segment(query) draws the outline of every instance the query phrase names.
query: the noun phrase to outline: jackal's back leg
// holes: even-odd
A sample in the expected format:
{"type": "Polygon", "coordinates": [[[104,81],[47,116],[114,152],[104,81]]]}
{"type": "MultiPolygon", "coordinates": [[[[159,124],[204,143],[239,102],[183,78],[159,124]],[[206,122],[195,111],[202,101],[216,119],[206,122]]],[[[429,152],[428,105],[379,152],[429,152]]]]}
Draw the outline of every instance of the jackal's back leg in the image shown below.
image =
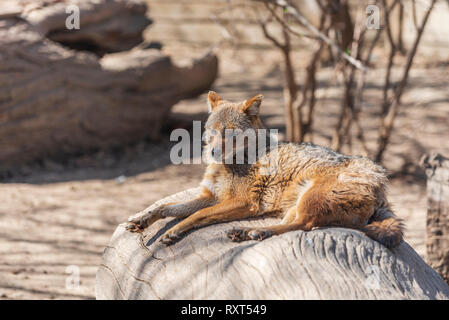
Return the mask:
{"type": "Polygon", "coordinates": [[[290,208],[287,212],[281,224],[262,228],[235,228],[228,233],[228,237],[233,241],[254,240],[262,240],[274,235],[279,235],[286,232],[297,230],[309,231],[315,228],[334,226],[338,226],[352,228],[360,228],[365,224],[370,212],[372,212],[373,202],[370,197],[360,197],[360,194],[355,187],[347,186],[343,186],[332,180],[328,180],[320,182],[315,182],[313,186],[301,197],[296,206],[290,208]]]}
{"type": "Polygon", "coordinates": [[[289,209],[284,216],[280,224],[272,226],[260,228],[235,228],[228,231],[227,235],[231,240],[236,242],[248,240],[261,240],[265,239],[274,235],[278,235],[289,231],[300,230],[311,230],[305,222],[298,218],[298,208],[295,206],[289,209]]]}

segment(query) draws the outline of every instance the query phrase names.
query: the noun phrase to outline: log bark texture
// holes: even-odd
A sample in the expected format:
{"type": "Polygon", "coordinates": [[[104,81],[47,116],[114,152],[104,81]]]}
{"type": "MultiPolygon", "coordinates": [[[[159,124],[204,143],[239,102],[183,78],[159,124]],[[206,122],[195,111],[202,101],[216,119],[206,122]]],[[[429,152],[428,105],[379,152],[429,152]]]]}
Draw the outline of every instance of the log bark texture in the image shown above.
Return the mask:
{"type": "MultiPolygon", "coordinates": [[[[164,231],[175,224],[176,220],[162,219],[140,234],[125,231],[125,224],[119,225],[104,252],[102,263],[97,272],[96,283],[96,299],[449,299],[449,287],[437,273],[421,259],[419,255],[405,242],[391,251],[358,231],[339,228],[318,229],[310,232],[295,231],[261,241],[231,242],[224,233],[234,226],[255,226],[279,223],[277,218],[238,221],[210,226],[193,231],[173,246],[165,247],[158,240],[164,231]]],[[[190,199],[199,193],[199,189],[191,189],[162,200],[150,207],[165,203],[190,199]]]]}
{"type": "MultiPolygon", "coordinates": [[[[68,38],[73,34],[68,31],[58,31],[65,22],[65,2],[43,1],[17,1],[13,7],[9,1],[0,5],[0,173],[42,158],[63,158],[69,155],[126,144],[146,137],[157,138],[160,129],[172,106],[182,99],[193,97],[208,89],[216,78],[218,70],[217,58],[212,52],[182,66],[175,65],[169,57],[158,50],[137,46],[130,50],[107,54],[101,57],[91,52],[70,49],[50,39],[47,35],[66,33],[68,38]],[[43,7],[31,9],[39,2],[43,7]]],[[[118,22],[117,28],[122,27],[121,17],[145,17],[145,5],[135,0],[80,0],[81,33],[99,38],[98,46],[112,46],[111,39],[104,39],[101,34],[88,33],[99,24],[118,22]]],[[[118,44],[113,51],[137,44],[135,37],[127,38],[131,31],[117,34],[112,27],[105,31],[118,44]]],[[[131,27],[123,25],[124,31],[131,27]]],[[[142,25],[135,29],[142,31],[142,25]]]]}
{"type": "Polygon", "coordinates": [[[427,199],[428,203],[427,218],[427,234],[426,238],[427,258],[430,265],[449,283],[449,158],[437,154],[423,157],[422,162],[426,172],[427,178],[427,199]]]}

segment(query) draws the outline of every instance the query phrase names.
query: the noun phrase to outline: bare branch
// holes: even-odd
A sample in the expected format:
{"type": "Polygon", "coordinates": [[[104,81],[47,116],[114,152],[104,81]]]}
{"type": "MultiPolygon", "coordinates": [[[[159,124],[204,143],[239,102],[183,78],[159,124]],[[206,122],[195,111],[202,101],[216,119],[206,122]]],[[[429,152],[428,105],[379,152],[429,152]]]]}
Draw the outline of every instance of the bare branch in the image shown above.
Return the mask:
{"type": "Polygon", "coordinates": [[[267,27],[268,19],[265,21],[263,21],[259,20],[259,24],[263,32],[264,36],[268,39],[273,42],[274,45],[282,50],[285,50],[286,45],[280,42],[273,36],[269,33],[267,27]]]}
{"type": "Polygon", "coordinates": [[[357,68],[363,71],[367,71],[367,69],[362,62],[354,58],[345,52],[337,45],[324,34],[321,32],[306,18],[301,14],[299,12],[295,7],[288,3],[284,0],[255,0],[258,1],[270,2],[282,8],[286,12],[290,13],[297,21],[309,30],[313,34],[320,39],[340,53],[348,62],[352,64],[357,68]]]}
{"type": "MultiPolygon", "coordinates": [[[[384,8],[385,14],[385,23],[387,36],[390,47],[389,57],[388,58],[388,64],[385,77],[385,81],[383,91],[383,100],[382,115],[386,114],[388,110],[388,92],[390,88],[390,84],[391,72],[393,65],[395,54],[396,56],[397,49],[393,39],[390,22],[390,13],[387,8],[386,0],[382,0],[382,4],[384,8]]],[[[392,9],[399,1],[399,0],[395,0],[392,6],[392,9]]]]}
{"type": "Polygon", "coordinates": [[[278,16],[273,8],[271,8],[268,2],[264,2],[264,4],[266,7],[270,12],[275,19],[281,24],[283,28],[287,29],[290,33],[299,37],[304,37],[317,40],[319,38],[318,37],[308,34],[297,32],[299,31],[294,30],[282,19],[278,16]]]}
{"type": "Polygon", "coordinates": [[[388,112],[382,121],[382,123],[379,132],[379,136],[377,153],[375,159],[376,161],[381,162],[387,145],[389,141],[394,123],[394,121],[399,111],[400,107],[400,100],[401,98],[408,80],[409,71],[410,71],[416,52],[429,17],[434,7],[436,0],[432,0],[432,1],[426,12],[426,13],[420,26],[412,48],[407,57],[407,61],[403,75],[400,83],[396,91],[389,108],[388,112]]]}
{"type": "Polygon", "coordinates": [[[413,22],[416,30],[418,30],[419,26],[418,28],[417,15],[416,8],[416,4],[415,0],[412,0],[412,12],[413,22]]]}

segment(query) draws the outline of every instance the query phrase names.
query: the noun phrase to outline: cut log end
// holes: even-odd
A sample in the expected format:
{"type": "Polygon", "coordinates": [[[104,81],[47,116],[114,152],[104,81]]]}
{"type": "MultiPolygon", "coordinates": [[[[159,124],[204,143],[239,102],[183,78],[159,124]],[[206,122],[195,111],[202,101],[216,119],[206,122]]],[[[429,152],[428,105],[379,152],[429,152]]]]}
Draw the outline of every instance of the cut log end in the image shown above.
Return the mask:
{"type": "MultiPolygon", "coordinates": [[[[339,228],[318,229],[310,232],[298,231],[290,232],[261,241],[232,242],[225,236],[228,230],[238,226],[257,226],[274,224],[279,221],[275,217],[255,220],[238,221],[210,226],[193,231],[173,246],[167,247],[159,241],[161,235],[178,221],[165,219],[157,222],[141,234],[132,233],[125,230],[125,224],[119,225],[104,253],[102,263],[97,272],[96,287],[96,299],[449,299],[449,287],[437,273],[421,259],[417,253],[405,242],[391,250],[372,240],[359,231],[339,228]]],[[[192,189],[164,199],[154,205],[191,199],[201,191],[192,189]]]]}

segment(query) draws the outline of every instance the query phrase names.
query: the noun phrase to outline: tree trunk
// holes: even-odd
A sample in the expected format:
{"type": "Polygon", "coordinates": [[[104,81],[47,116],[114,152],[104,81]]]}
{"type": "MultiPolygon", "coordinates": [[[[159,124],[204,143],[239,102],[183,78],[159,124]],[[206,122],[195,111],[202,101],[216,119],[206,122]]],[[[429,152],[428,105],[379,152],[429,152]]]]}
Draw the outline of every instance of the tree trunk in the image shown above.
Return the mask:
{"type": "MultiPolygon", "coordinates": [[[[119,225],[104,252],[102,262],[97,272],[96,283],[96,299],[449,299],[449,287],[435,271],[425,263],[405,241],[392,251],[372,240],[359,231],[339,228],[318,229],[310,232],[298,231],[290,232],[261,241],[231,242],[225,235],[226,231],[237,226],[258,226],[279,223],[275,217],[256,220],[237,221],[210,226],[193,231],[173,246],[166,247],[158,241],[161,235],[178,221],[166,219],[158,221],[141,234],[125,231],[125,224],[119,225]]],[[[162,200],[155,204],[151,208],[160,204],[191,199],[200,193],[199,188],[188,190],[162,200]]]]}
{"type": "Polygon", "coordinates": [[[106,54],[100,58],[96,52],[72,50],[49,38],[49,33],[60,39],[76,38],[81,43],[90,43],[89,37],[95,39],[95,48],[104,51],[117,51],[137,44],[138,38],[135,34],[143,32],[145,5],[137,1],[125,0],[81,0],[73,2],[80,5],[81,29],[72,33],[67,30],[63,31],[67,15],[65,11],[66,3],[42,0],[37,5],[35,1],[20,1],[14,7],[1,3],[0,9],[0,175],[24,164],[45,158],[62,159],[69,155],[122,145],[148,137],[157,138],[161,127],[172,106],[182,99],[193,97],[208,89],[216,78],[218,70],[218,59],[212,52],[182,67],[173,64],[170,57],[155,49],[147,49],[143,46],[136,46],[132,50],[106,54]],[[122,33],[114,32],[115,28],[122,29],[122,33]],[[101,36],[104,31],[109,37],[101,36]]]}
{"type": "Polygon", "coordinates": [[[430,265],[449,283],[449,159],[441,155],[423,156],[422,163],[426,171],[427,179],[427,195],[428,199],[427,222],[427,236],[426,240],[427,254],[427,258],[430,265]]]}

